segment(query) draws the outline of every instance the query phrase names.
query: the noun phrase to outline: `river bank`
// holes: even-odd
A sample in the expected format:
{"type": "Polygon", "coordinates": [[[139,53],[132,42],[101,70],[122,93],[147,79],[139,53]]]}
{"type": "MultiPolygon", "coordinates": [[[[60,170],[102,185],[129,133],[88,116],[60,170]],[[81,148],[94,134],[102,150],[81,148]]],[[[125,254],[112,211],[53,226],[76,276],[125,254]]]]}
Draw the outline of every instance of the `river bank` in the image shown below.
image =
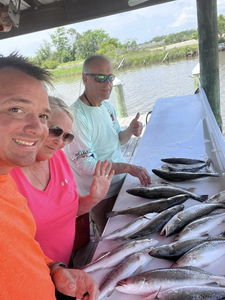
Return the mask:
{"type": "MultiPolygon", "coordinates": [[[[192,40],[183,42],[155,48],[143,49],[135,51],[130,51],[121,55],[111,58],[111,60],[114,70],[118,69],[118,67],[123,59],[124,61],[122,67],[124,70],[131,67],[142,66],[148,66],[156,64],[161,64],[164,58],[167,56],[165,63],[169,61],[176,61],[180,59],[185,59],[191,56],[191,57],[198,56],[198,40],[192,40]]],[[[67,63],[62,64],[55,69],[50,70],[54,77],[61,78],[59,77],[76,76],[80,76],[82,73],[82,68],[83,62],[79,61],[78,63],[73,62],[67,63]]]]}

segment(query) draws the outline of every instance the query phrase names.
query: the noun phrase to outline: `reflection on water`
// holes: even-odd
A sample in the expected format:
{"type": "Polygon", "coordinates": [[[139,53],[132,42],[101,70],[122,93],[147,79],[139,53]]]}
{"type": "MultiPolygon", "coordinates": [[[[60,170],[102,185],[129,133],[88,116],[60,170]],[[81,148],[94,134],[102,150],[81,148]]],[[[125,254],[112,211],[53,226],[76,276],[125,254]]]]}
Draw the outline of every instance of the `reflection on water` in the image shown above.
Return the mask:
{"type": "MultiPolygon", "coordinates": [[[[125,70],[115,71],[116,76],[120,79],[123,85],[124,94],[128,115],[135,115],[138,111],[142,114],[146,113],[153,108],[155,102],[158,98],[162,98],[185,95],[192,94],[194,93],[193,79],[188,75],[192,75],[192,71],[198,62],[198,57],[193,59],[181,60],[167,64],[162,64],[125,70]]],[[[70,105],[76,100],[78,96],[82,94],[84,88],[82,83],[80,77],[67,77],[65,78],[61,78],[54,84],[56,89],[54,94],[60,96],[70,105]]],[[[225,51],[219,52],[220,70],[221,111],[224,125],[225,127],[225,51]]],[[[114,93],[112,93],[109,102],[116,108],[114,93]]]]}

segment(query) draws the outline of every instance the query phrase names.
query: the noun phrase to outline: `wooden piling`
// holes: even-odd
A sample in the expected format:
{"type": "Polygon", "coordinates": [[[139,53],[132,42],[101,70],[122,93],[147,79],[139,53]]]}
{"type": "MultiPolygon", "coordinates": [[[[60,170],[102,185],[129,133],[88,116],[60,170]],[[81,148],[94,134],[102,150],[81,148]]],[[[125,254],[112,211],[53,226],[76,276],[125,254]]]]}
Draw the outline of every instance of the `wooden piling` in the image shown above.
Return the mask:
{"type": "Polygon", "coordinates": [[[120,80],[116,77],[116,78],[113,83],[113,87],[115,98],[117,110],[117,114],[119,118],[122,118],[127,116],[127,112],[125,102],[123,90],[123,86],[120,80]]]}
{"type": "Polygon", "coordinates": [[[194,88],[194,92],[199,88],[200,72],[200,67],[199,62],[192,71],[193,78],[194,88]]]}

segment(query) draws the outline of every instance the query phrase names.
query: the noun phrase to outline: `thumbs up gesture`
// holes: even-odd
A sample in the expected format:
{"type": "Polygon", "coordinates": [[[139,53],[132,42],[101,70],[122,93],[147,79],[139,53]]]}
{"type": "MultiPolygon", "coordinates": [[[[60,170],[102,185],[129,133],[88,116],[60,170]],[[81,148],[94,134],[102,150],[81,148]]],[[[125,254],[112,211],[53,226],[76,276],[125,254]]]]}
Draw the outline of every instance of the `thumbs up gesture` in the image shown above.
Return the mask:
{"type": "Polygon", "coordinates": [[[138,137],[141,135],[143,127],[141,122],[139,121],[138,120],[140,116],[140,113],[137,113],[136,117],[131,121],[130,126],[131,133],[135,136],[138,137]]]}

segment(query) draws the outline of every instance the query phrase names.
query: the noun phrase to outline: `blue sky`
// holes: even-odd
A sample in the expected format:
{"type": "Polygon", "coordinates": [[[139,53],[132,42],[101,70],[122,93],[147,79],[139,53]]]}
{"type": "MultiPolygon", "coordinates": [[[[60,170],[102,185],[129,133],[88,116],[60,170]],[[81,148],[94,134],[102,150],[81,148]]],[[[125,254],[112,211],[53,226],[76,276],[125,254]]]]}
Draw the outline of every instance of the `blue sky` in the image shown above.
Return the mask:
{"type": "MultiPolygon", "coordinates": [[[[82,33],[90,29],[102,29],[112,37],[117,38],[122,42],[129,38],[132,39],[136,39],[137,43],[143,43],[151,39],[156,36],[178,32],[189,29],[197,29],[197,21],[196,0],[178,0],[167,3],[136,10],[130,12],[113,15],[111,16],[69,25],[65,28],[73,28],[80,33],[82,33]]],[[[39,49],[44,39],[50,41],[50,33],[53,33],[56,29],[55,27],[54,29],[42,31],[0,41],[0,54],[7,55],[13,51],[19,51],[19,53],[28,56],[34,56],[36,51],[39,49]]],[[[218,14],[225,14],[225,0],[217,0],[218,14]]],[[[16,28],[11,29],[16,31],[16,28]]]]}

